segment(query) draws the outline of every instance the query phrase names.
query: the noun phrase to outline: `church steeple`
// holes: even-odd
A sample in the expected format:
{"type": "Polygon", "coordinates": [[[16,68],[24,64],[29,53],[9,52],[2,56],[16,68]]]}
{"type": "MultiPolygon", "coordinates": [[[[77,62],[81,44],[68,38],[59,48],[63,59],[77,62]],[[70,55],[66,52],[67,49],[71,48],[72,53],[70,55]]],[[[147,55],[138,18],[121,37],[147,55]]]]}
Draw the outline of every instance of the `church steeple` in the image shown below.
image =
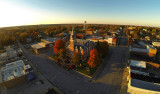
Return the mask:
{"type": "Polygon", "coordinates": [[[75,38],[75,34],[74,29],[73,27],[72,30],[70,37],[70,48],[73,52],[74,50],[75,38]]]}
{"type": "Polygon", "coordinates": [[[70,37],[70,41],[75,39],[75,32],[73,27],[72,30],[70,37]]]}

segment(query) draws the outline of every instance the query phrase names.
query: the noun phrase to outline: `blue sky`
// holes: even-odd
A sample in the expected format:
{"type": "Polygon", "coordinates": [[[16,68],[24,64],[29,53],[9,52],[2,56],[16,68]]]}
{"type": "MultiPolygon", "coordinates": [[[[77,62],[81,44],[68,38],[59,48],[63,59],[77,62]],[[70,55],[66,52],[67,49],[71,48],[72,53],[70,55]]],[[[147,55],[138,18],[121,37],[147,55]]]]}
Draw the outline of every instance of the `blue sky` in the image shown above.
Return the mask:
{"type": "Polygon", "coordinates": [[[82,23],[86,20],[88,23],[92,23],[113,24],[122,24],[135,25],[156,26],[160,26],[160,11],[159,13],[160,8],[159,3],[160,5],[160,0],[0,0],[0,9],[1,13],[0,18],[0,27],[11,26],[22,25],[43,24],[51,24],[72,23],[82,23]]]}

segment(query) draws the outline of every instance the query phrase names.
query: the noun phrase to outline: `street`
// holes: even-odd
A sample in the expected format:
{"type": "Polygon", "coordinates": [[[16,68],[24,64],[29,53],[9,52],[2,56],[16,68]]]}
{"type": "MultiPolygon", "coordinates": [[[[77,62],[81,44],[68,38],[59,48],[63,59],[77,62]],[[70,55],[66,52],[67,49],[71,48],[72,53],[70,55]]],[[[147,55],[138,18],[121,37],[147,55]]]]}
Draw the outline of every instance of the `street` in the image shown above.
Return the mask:
{"type": "MultiPolygon", "coordinates": [[[[30,50],[28,50],[24,49],[22,45],[19,45],[27,56],[27,57],[39,71],[51,84],[53,84],[63,92],[66,94],[118,94],[120,90],[119,89],[121,88],[117,88],[114,83],[107,83],[107,80],[110,79],[116,80],[118,79],[118,76],[114,75],[116,76],[111,75],[109,76],[113,76],[111,78],[107,78],[106,74],[105,73],[109,74],[107,69],[112,70],[112,68],[109,68],[113,66],[110,66],[110,64],[103,70],[100,76],[100,78],[98,78],[96,82],[89,82],[86,78],[75,76],[72,72],[64,70],[64,69],[59,66],[53,61],[48,58],[48,55],[52,55],[53,53],[52,49],[49,50],[51,51],[46,52],[43,54],[36,55],[30,50]],[[103,79],[103,81],[100,80],[101,76],[103,79]]],[[[110,62],[110,61],[115,59],[115,62],[121,63],[123,62],[125,58],[121,58],[125,53],[123,55],[119,54],[115,54],[118,52],[115,51],[120,51],[121,54],[124,50],[119,49],[115,48],[118,49],[114,51],[114,50],[115,49],[111,50],[111,56],[109,57],[113,59],[110,59],[106,62],[110,62]],[[119,57],[118,60],[115,58],[118,57],[119,57]],[[115,56],[113,55],[116,55],[116,57],[115,56]]]]}

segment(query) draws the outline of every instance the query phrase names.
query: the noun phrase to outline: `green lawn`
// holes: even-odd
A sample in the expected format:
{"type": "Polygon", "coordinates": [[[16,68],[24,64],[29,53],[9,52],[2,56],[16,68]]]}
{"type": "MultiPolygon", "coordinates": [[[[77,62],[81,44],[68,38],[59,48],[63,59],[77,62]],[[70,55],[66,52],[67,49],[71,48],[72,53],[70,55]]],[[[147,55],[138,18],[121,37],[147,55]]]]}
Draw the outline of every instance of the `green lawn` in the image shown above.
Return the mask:
{"type": "Polygon", "coordinates": [[[97,70],[99,66],[95,67],[97,68],[90,69],[90,71],[88,71],[84,68],[77,68],[77,71],[85,74],[89,76],[93,76],[94,74],[97,70]]]}

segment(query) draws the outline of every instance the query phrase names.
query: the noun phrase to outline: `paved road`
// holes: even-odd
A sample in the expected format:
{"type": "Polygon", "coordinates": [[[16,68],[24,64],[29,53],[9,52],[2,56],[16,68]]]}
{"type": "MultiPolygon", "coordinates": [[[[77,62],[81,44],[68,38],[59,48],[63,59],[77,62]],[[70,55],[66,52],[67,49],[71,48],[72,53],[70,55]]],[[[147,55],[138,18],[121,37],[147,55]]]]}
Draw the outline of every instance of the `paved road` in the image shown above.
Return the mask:
{"type": "Polygon", "coordinates": [[[124,72],[125,67],[126,68],[127,59],[126,59],[128,55],[128,48],[126,47],[112,47],[114,48],[110,48],[110,54],[109,52],[110,56],[107,58],[106,58],[105,62],[102,64],[105,64],[102,71],[101,71],[99,75],[96,79],[95,82],[98,82],[103,83],[108,85],[112,85],[112,87],[109,87],[107,88],[113,91],[109,91],[114,94],[121,92],[120,91],[121,85],[123,84],[122,81],[123,76],[124,72]]]}
{"type": "MultiPolygon", "coordinates": [[[[116,94],[116,93],[118,94],[117,90],[115,86],[109,83],[107,83],[104,81],[90,82],[88,81],[84,78],[78,77],[71,72],[67,71],[60,67],[53,61],[48,58],[49,57],[47,56],[53,52],[49,51],[46,56],[46,54],[35,55],[30,51],[26,51],[20,44],[20,46],[24,52],[28,57],[28,59],[32,61],[33,65],[36,66],[39,71],[46,78],[53,84],[55,85],[66,94],[116,94]]],[[[109,60],[115,60],[113,59],[117,57],[115,57],[112,54],[111,57],[114,58],[109,60]]],[[[115,56],[122,56],[119,54],[115,56]]],[[[113,78],[115,81],[117,78],[116,79],[113,78]]],[[[105,73],[105,69],[104,72],[102,73],[105,73]]],[[[115,51],[120,51],[118,50],[117,50],[115,51]]],[[[121,59],[120,61],[122,62],[121,59]]],[[[107,78],[106,80],[108,80],[107,78]]],[[[108,67],[109,69],[109,66],[108,67]]]]}
{"type": "Polygon", "coordinates": [[[118,37],[117,40],[117,45],[120,46],[128,46],[128,38],[126,37],[118,37]]]}

